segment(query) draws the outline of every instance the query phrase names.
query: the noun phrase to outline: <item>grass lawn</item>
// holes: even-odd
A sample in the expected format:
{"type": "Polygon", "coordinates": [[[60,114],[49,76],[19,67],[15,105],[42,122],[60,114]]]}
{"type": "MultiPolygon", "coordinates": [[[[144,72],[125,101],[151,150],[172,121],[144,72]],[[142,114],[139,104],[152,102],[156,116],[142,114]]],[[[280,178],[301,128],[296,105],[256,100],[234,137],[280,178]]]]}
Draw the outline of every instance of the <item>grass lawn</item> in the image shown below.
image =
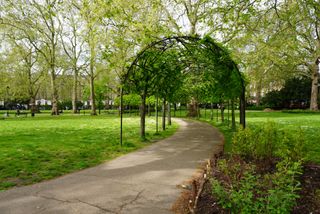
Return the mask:
{"type": "MultiPolygon", "coordinates": [[[[319,164],[320,164],[320,113],[292,113],[274,112],[252,111],[247,111],[246,115],[247,125],[248,127],[259,126],[265,123],[270,122],[274,122],[278,125],[280,129],[284,129],[289,131],[298,133],[302,132],[306,142],[307,147],[306,160],[319,164]]],[[[225,139],[226,140],[225,149],[226,152],[230,151],[232,146],[231,142],[233,133],[227,125],[227,121],[223,124],[216,121],[216,110],[215,113],[214,120],[210,122],[210,111],[207,112],[207,119],[203,118],[205,113],[202,110],[202,120],[206,120],[215,126],[219,128],[220,131],[224,133],[225,139]]],[[[239,119],[238,114],[236,116],[237,121],[239,119]]],[[[225,116],[227,119],[227,114],[225,116]]]]}
{"type": "Polygon", "coordinates": [[[115,116],[102,116],[64,115],[58,116],[38,115],[34,118],[18,118],[10,117],[4,120],[0,120],[0,191],[15,186],[25,185],[56,177],[71,172],[96,165],[104,161],[140,148],[146,145],[151,141],[166,137],[173,134],[179,126],[174,123],[168,130],[155,136],[155,120],[151,119],[147,119],[147,125],[146,129],[148,142],[141,142],[139,135],[139,117],[124,118],[124,145],[120,148],[119,141],[119,118],[115,116]]]}
{"type": "Polygon", "coordinates": [[[292,132],[302,132],[306,141],[307,149],[306,159],[313,162],[320,164],[320,114],[304,113],[293,113],[271,112],[250,112],[250,110],[247,114],[247,118],[248,126],[256,126],[269,121],[273,121],[279,124],[280,128],[288,130],[292,132]]]}

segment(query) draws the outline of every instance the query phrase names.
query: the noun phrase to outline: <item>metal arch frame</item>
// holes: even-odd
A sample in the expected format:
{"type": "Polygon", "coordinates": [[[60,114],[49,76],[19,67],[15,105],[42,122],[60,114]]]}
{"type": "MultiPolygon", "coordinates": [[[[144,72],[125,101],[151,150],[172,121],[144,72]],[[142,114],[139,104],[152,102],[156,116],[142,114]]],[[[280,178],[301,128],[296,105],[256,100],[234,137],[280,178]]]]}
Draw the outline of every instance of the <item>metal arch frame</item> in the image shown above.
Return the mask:
{"type": "Polygon", "coordinates": [[[127,81],[130,73],[133,72],[134,67],[137,66],[139,59],[145,54],[148,49],[154,48],[158,45],[164,49],[158,49],[163,52],[164,52],[172,47],[172,46],[167,47],[170,43],[174,42],[177,44],[181,44],[188,50],[186,46],[187,42],[190,42],[194,44],[198,43],[201,41],[203,41],[207,49],[209,49],[213,54],[217,55],[217,54],[221,55],[226,55],[229,62],[231,63],[226,65],[232,70],[236,71],[239,77],[241,85],[241,92],[239,97],[240,99],[240,123],[244,129],[246,126],[246,117],[245,113],[246,109],[245,88],[245,82],[242,74],[239,69],[237,65],[232,59],[227,51],[223,48],[218,45],[212,38],[207,36],[203,38],[192,36],[175,36],[171,37],[167,37],[153,42],[148,45],[144,48],[138,53],[128,69],[121,79],[120,90],[120,141],[121,147],[123,142],[123,86],[127,81]]]}

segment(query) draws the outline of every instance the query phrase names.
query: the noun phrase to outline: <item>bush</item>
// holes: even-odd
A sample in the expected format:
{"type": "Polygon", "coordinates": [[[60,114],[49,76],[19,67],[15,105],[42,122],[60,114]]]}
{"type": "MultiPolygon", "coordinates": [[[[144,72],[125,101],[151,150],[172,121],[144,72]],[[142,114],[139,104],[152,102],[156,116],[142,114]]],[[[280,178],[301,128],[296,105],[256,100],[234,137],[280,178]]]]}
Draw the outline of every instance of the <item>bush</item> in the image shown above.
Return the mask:
{"type": "Polygon", "coordinates": [[[268,107],[275,109],[282,109],[286,108],[293,109],[295,108],[304,109],[308,108],[310,104],[309,95],[310,97],[311,87],[311,81],[313,81],[309,78],[304,78],[297,77],[286,80],[285,84],[281,90],[276,90],[268,92],[262,99],[262,103],[268,107]]]}
{"type": "Polygon", "coordinates": [[[251,105],[253,106],[248,106],[247,105],[246,110],[263,110],[268,107],[264,105],[255,106],[257,105],[251,105]]]}
{"type": "Polygon", "coordinates": [[[211,179],[212,191],[219,205],[229,213],[289,213],[294,206],[297,198],[300,184],[296,177],[301,174],[301,166],[304,155],[305,147],[303,132],[299,129],[294,132],[290,132],[281,129],[274,123],[268,123],[258,127],[241,129],[234,135],[232,151],[228,159],[221,159],[217,162],[217,166],[213,174],[213,179],[211,179]]]}
{"type": "Polygon", "coordinates": [[[279,162],[276,166],[276,171],[273,173],[267,173],[263,175],[257,174],[255,165],[249,164],[240,159],[234,157],[228,160],[223,159],[218,162],[217,170],[215,171],[222,172],[215,175],[220,179],[215,178],[211,179],[212,191],[213,195],[218,198],[217,203],[228,212],[235,213],[290,213],[290,211],[293,207],[298,196],[297,192],[299,189],[300,183],[294,178],[301,173],[301,162],[293,162],[287,159],[279,162]]]}
{"type": "Polygon", "coordinates": [[[241,129],[234,135],[232,147],[232,153],[239,155],[247,159],[253,160],[254,159],[264,159],[285,158],[289,157],[293,160],[299,160],[303,158],[306,150],[305,146],[305,142],[304,135],[301,129],[297,129],[296,132],[283,130],[273,122],[270,122],[260,127],[241,129]]]}
{"type": "Polygon", "coordinates": [[[304,113],[316,114],[320,114],[320,111],[306,110],[298,109],[295,109],[291,110],[283,110],[280,112],[287,113],[294,113],[296,114],[301,113],[306,114],[304,113]]]}

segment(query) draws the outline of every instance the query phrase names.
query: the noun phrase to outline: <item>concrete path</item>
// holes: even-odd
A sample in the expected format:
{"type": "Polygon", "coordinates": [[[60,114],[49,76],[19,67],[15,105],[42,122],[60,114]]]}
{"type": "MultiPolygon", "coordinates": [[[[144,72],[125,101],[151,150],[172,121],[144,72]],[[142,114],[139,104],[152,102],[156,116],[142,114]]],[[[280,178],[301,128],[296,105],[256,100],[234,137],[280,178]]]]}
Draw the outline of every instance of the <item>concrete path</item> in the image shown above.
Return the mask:
{"type": "Polygon", "coordinates": [[[217,130],[207,124],[198,122],[181,120],[176,120],[181,126],[177,133],[171,137],[140,150],[118,158],[95,167],[84,170],[55,179],[33,185],[13,189],[0,193],[0,214],[38,214],[42,213],[55,214],[93,214],[106,213],[129,214],[162,214],[171,213],[170,209],[172,205],[178,197],[182,190],[176,186],[193,177],[192,176],[202,162],[215,152],[221,151],[222,145],[221,141],[221,136],[217,130]]]}

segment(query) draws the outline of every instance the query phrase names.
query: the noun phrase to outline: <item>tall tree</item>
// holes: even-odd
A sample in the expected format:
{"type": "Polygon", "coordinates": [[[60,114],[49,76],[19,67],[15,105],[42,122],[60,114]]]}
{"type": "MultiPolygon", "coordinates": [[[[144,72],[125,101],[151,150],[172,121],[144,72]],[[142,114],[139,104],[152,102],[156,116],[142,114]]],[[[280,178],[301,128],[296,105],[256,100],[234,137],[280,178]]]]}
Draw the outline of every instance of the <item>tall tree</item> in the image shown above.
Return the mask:
{"type": "Polygon", "coordinates": [[[83,22],[81,19],[79,7],[77,1],[68,2],[64,3],[63,19],[62,22],[64,23],[61,35],[60,33],[63,48],[66,55],[69,60],[68,61],[73,74],[73,79],[72,102],[72,109],[73,113],[77,113],[78,109],[77,104],[79,99],[78,94],[79,76],[81,69],[83,69],[85,65],[84,54],[84,42],[85,42],[83,34],[81,33],[83,22]]]}
{"type": "Polygon", "coordinates": [[[19,90],[23,93],[27,92],[27,94],[32,117],[36,112],[36,97],[40,88],[41,81],[43,80],[44,73],[43,66],[41,63],[42,60],[38,53],[28,41],[22,37],[20,40],[18,36],[17,38],[14,33],[11,32],[8,36],[7,42],[11,45],[10,51],[8,51],[11,56],[11,63],[17,66],[14,66],[15,70],[10,71],[16,73],[13,75],[15,79],[20,79],[20,83],[15,86],[19,90]]]}
{"type": "Polygon", "coordinates": [[[57,115],[59,114],[58,107],[58,93],[56,84],[56,80],[59,70],[57,66],[57,53],[59,36],[58,36],[61,30],[61,26],[59,20],[59,12],[61,4],[61,1],[55,0],[48,0],[42,1],[30,0],[28,4],[21,0],[13,0],[9,1],[6,1],[3,5],[6,10],[2,12],[1,23],[12,27],[20,31],[30,43],[42,56],[45,60],[48,66],[51,82],[52,104],[52,114],[57,115]]]}
{"type": "Polygon", "coordinates": [[[85,24],[85,30],[84,30],[86,35],[85,40],[88,47],[89,69],[87,72],[88,80],[89,78],[90,89],[91,111],[91,115],[97,115],[96,110],[96,104],[94,84],[95,78],[97,77],[96,68],[97,52],[99,37],[99,21],[101,17],[99,12],[101,8],[99,8],[99,1],[94,2],[87,0],[83,0],[81,7],[81,14],[85,24]]]}

